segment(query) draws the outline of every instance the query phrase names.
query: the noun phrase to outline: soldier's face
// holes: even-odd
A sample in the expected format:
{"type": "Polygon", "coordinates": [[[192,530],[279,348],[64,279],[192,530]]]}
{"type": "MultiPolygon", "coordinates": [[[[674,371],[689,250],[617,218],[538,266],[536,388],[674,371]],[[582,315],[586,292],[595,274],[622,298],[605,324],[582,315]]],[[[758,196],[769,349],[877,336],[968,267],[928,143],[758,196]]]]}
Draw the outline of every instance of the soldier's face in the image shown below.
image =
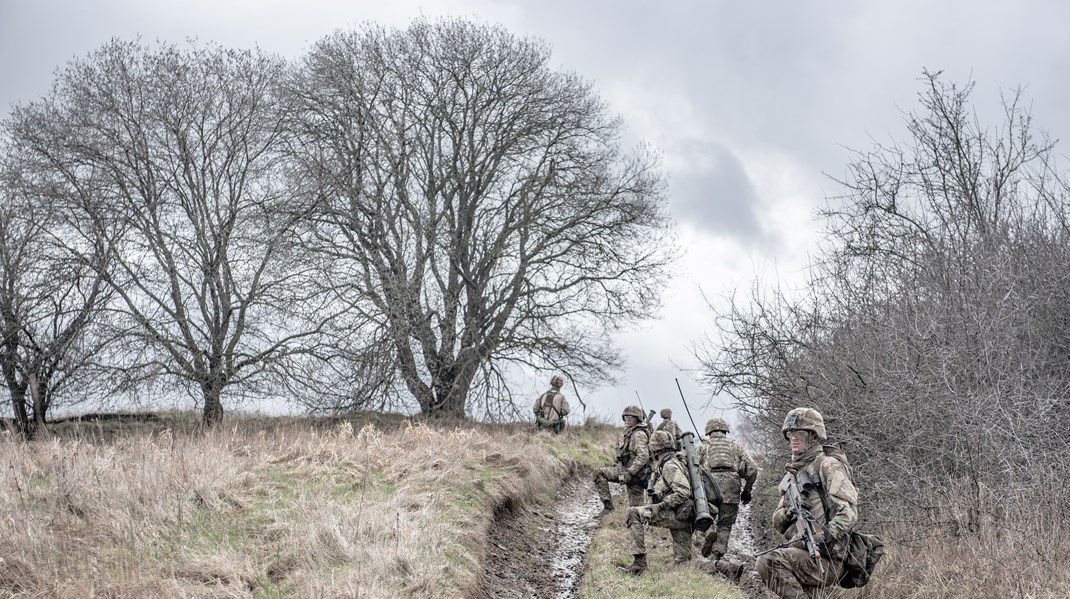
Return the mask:
{"type": "Polygon", "coordinates": [[[790,446],[792,453],[800,453],[808,447],[810,443],[810,432],[805,430],[789,430],[786,434],[790,443],[790,446]]]}
{"type": "Polygon", "coordinates": [[[623,418],[627,428],[632,428],[638,424],[638,418],[626,414],[623,418]]]}

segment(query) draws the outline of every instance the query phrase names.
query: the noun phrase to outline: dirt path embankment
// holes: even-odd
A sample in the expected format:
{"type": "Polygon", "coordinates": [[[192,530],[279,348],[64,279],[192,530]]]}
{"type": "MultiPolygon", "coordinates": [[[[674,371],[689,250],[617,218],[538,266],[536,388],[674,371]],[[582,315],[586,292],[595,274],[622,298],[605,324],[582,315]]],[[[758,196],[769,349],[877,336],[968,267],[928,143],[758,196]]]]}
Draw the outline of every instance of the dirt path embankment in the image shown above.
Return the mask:
{"type": "Polygon", "coordinates": [[[565,481],[552,505],[531,508],[504,506],[500,508],[488,533],[486,562],[477,598],[535,599],[568,599],[575,598],[582,575],[584,559],[602,506],[588,477],[581,473],[565,481]]]}

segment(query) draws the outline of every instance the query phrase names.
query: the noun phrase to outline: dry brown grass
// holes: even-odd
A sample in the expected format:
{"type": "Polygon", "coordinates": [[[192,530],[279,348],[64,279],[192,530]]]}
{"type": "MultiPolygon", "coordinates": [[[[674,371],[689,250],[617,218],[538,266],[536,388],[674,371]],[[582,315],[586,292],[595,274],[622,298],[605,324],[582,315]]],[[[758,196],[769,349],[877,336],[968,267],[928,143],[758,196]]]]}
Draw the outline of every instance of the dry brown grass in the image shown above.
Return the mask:
{"type": "Polygon", "coordinates": [[[843,593],[842,597],[937,599],[967,597],[1047,599],[1064,599],[1070,596],[1070,539],[1061,515],[1037,513],[1034,508],[1024,507],[1025,513],[1018,523],[1031,519],[1033,523],[1017,530],[993,527],[980,533],[962,536],[926,536],[927,531],[902,527],[892,528],[888,536],[894,539],[887,543],[888,553],[879,565],[875,576],[864,592],[857,595],[843,593]]]}
{"type": "Polygon", "coordinates": [[[346,421],[325,430],[305,423],[231,422],[206,434],[169,430],[120,434],[105,442],[76,436],[22,443],[8,437],[0,441],[6,463],[0,490],[0,597],[461,597],[473,592],[479,578],[485,529],[497,506],[548,497],[579,460],[598,463],[607,459],[613,430],[597,427],[570,430],[557,438],[522,427],[507,429],[474,426],[438,427],[408,423],[386,432],[370,424],[357,429],[346,421]]]}

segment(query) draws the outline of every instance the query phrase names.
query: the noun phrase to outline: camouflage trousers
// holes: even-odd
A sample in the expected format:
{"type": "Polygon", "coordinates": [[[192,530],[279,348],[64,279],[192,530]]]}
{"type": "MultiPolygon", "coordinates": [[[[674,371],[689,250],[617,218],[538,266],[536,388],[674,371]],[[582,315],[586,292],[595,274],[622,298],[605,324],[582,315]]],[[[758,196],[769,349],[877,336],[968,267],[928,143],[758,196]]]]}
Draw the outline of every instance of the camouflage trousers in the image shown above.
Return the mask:
{"type": "Polygon", "coordinates": [[[545,429],[553,433],[559,433],[564,429],[565,425],[564,419],[559,419],[553,420],[540,417],[536,417],[536,425],[537,429],[545,429]]]}
{"type": "Polygon", "coordinates": [[[758,557],[756,564],[756,569],[767,587],[782,599],[812,599],[820,596],[825,589],[836,587],[842,572],[842,559],[823,557],[820,560],[824,575],[819,570],[818,562],[811,559],[806,549],[793,547],[774,550],[758,557]]]}
{"type": "MultiPolygon", "coordinates": [[[[603,502],[611,501],[611,494],[609,486],[609,482],[617,483],[619,470],[615,467],[606,467],[596,469],[594,475],[594,484],[600,498],[603,502]]],[[[624,485],[627,492],[629,506],[641,506],[646,503],[645,492],[645,481],[640,481],[639,484],[630,484],[624,485]]]]}
{"type": "MultiPolygon", "coordinates": [[[[719,559],[726,554],[730,535],[738,514],[739,503],[721,503],[716,522],[717,538],[713,545],[713,550],[709,557],[714,560],[719,559]]],[[[706,533],[700,532],[696,534],[696,545],[701,546],[705,539],[706,533]]]]}
{"type": "MultiPolygon", "coordinates": [[[[691,542],[692,528],[690,517],[685,521],[677,519],[675,513],[671,510],[663,510],[648,522],[649,526],[655,526],[669,529],[673,542],[674,562],[679,563],[690,560],[692,556],[691,542]]],[[[645,536],[645,526],[642,520],[642,514],[649,506],[631,507],[627,511],[626,525],[629,530],[632,541],[631,548],[631,555],[646,555],[645,536]]]]}

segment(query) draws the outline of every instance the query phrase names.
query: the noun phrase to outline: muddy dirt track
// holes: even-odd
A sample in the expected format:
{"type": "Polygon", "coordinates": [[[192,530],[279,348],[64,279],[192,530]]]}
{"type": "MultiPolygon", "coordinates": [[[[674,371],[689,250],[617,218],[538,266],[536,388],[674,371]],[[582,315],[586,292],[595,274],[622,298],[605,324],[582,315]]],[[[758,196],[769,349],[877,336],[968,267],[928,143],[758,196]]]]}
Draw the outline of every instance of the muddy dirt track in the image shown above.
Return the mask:
{"type": "MultiPolygon", "coordinates": [[[[477,596],[481,599],[501,598],[510,599],[571,599],[577,596],[584,569],[584,559],[592,537],[600,522],[598,517],[602,507],[588,476],[581,474],[564,482],[553,505],[542,508],[504,508],[499,511],[488,534],[486,566],[477,596]]],[[[754,537],[749,506],[741,506],[730,544],[727,557],[746,564],[746,571],[739,582],[739,589],[745,598],[754,599],[765,597],[762,583],[753,570],[754,537]]],[[[713,564],[696,556],[697,567],[715,577],[722,578],[713,568],[713,564]]]]}
{"type": "Polygon", "coordinates": [[[497,514],[488,536],[488,558],[481,582],[479,598],[532,599],[569,599],[576,596],[583,569],[583,562],[598,520],[602,505],[586,477],[571,478],[562,486],[554,505],[543,510],[522,508],[497,514]]]}

